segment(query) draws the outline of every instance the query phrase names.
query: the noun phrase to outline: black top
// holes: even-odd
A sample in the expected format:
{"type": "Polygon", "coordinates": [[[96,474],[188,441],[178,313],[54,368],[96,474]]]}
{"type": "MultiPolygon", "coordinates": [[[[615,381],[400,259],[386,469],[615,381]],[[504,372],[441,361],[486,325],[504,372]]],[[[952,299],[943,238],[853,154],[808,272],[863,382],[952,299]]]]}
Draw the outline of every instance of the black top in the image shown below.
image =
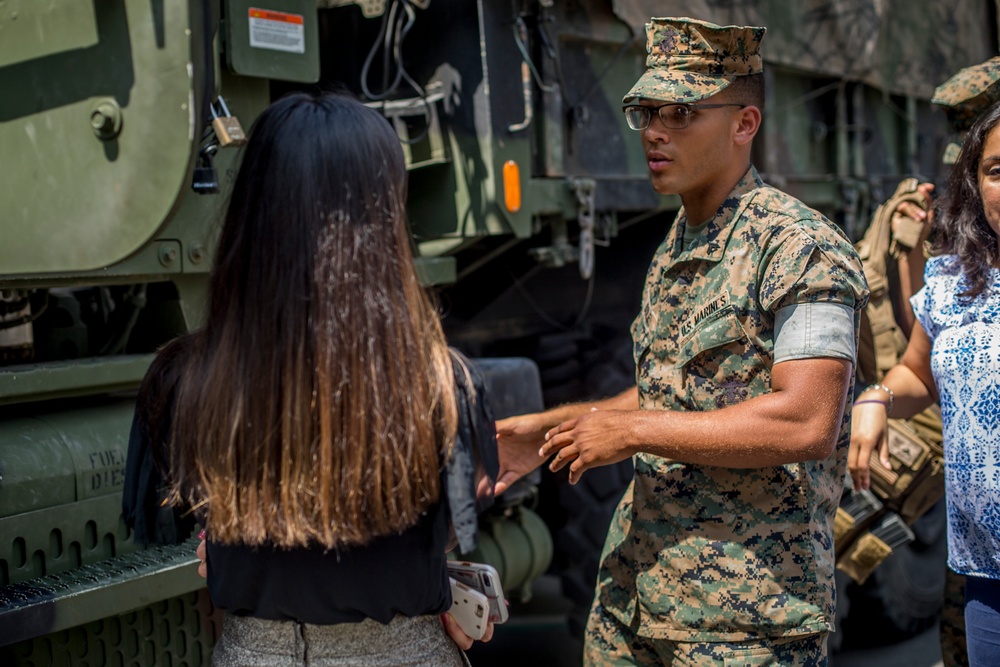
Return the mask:
{"type": "MultiPolygon", "coordinates": [[[[331,624],[373,619],[387,624],[395,615],[414,616],[444,612],[452,605],[445,563],[450,524],[454,526],[461,553],[469,553],[477,544],[477,511],[492,503],[492,498],[476,499],[477,473],[496,478],[498,466],[493,416],[486,401],[482,378],[473,371],[471,393],[462,372],[456,371],[456,394],[459,410],[459,429],[453,454],[441,474],[441,499],[427,510],[418,523],[400,534],[378,538],[362,546],[327,551],[323,546],[293,549],[218,544],[207,540],[208,589],[215,606],[235,614],[275,620],[297,620],[313,624],[331,624]]],[[[162,507],[165,453],[151,443],[168,443],[172,401],[162,397],[172,395],[178,349],[169,345],[152,365],[138,397],[130,439],[123,496],[123,515],[138,543],[176,543],[190,536],[195,519],[182,508],[162,507]],[[150,422],[151,405],[167,406],[150,422]]]]}
{"type": "Polygon", "coordinates": [[[431,508],[417,525],[400,534],[379,538],[364,546],[328,552],[321,548],[282,550],[223,545],[207,541],[208,587],[214,605],[235,614],[278,620],[297,620],[314,624],[329,624],[360,621],[368,617],[386,624],[397,614],[410,617],[447,611],[452,602],[445,564],[448,523],[446,505],[439,502],[431,508]]]}

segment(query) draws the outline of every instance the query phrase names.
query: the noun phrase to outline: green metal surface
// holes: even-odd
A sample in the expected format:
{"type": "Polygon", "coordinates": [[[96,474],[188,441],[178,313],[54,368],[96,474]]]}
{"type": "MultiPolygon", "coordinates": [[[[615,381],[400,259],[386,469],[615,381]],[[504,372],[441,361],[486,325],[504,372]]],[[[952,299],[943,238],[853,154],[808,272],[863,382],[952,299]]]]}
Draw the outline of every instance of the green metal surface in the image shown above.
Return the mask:
{"type": "Polygon", "coordinates": [[[455,283],[456,277],[456,264],[454,258],[450,257],[428,257],[426,258],[417,258],[416,263],[417,275],[422,285],[429,286],[455,283]]]}
{"type": "Polygon", "coordinates": [[[2,283],[9,288],[21,288],[28,289],[90,286],[96,284],[108,285],[163,281],[188,269],[191,262],[183,252],[184,246],[177,240],[156,240],[145,245],[127,258],[110,266],[86,271],[57,271],[40,274],[28,274],[3,276],[2,283]]]}
{"type": "Polygon", "coordinates": [[[221,621],[214,621],[209,617],[210,603],[204,591],[169,598],[130,612],[47,634],[0,649],[0,663],[7,667],[50,667],[55,665],[103,667],[107,665],[163,665],[173,667],[196,667],[209,664],[212,649],[220,631],[221,621]]]}
{"type": "Polygon", "coordinates": [[[6,517],[34,510],[111,494],[120,494],[123,485],[128,436],[135,405],[132,400],[120,400],[87,407],[78,407],[0,420],[0,467],[3,471],[3,482],[0,486],[0,514],[6,517]]]}
{"type": "Polygon", "coordinates": [[[176,205],[179,194],[188,184],[189,168],[193,160],[195,79],[192,69],[192,41],[201,37],[192,31],[190,5],[201,3],[136,0],[89,2],[80,0],[55,3],[13,2],[0,8],[0,104],[0,153],[17,168],[0,181],[0,209],[5,212],[0,228],[0,265],[6,274],[86,271],[122,261],[151,239],[176,205]],[[99,107],[119,115],[120,132],[99,137],[91,123],[100,124],[99,107]]]}
{"type": "Polygon", "coordinates": [[[138,547],[130,541],[128,531],[121,520],[121,495],[111,494],[77,502],[67,499],[60,505],[52,504],[47,508],[0,518],[0,585],[21,583],[43,576],[68,572],[76,568],[135,551],[138,547]]]}
{"type": "Polygon", "coordinates": [[[6,367],[0,370],[0,405],[30,401],[46,400],[98,393],[103,393],[136,389],[152,359],[152,354],[137,355],[122,355],[114,357],[80,359],[42,364],[6,367]]]}
{"type": "Polygon", "coordinates": [[[50,425],[31,419],[0,422],[0,462],[2,466],[4,479],[0,489],[0,506],[5,517],[36,509],[76,502],[77,479],[74,457],[59,434],[50,425]]]}
{"type": "Polygon", "coordinates": [[[19,584],[0,587],[0,626],[6,630],[0,635],[0,646],[16,643],[43,634],[53,633],[136,610],[157,602],[204,588],[206,581],[197,574],[198,559],[194,555],[199,540],[193,539],[175,546],[149,548],[77,568],[69,573],[48,575],[19,584]]]}
{"type": "Polygon", "coordinates": [[[40,3],[33,0],[8,0],[0,10],[0,68],[17,63],[53,55],[55,53],[87,49],[97,46],[99,41],[98,24],[91,2],[60,2],[40,3]],[[58,41],[42,39],[38,36],[53,32],[60,37],[58,41]]]}
{"type": "Polygon", "coordinates": [[[309,83],[318,81],[320,72],[318,55],[319,42],[316,18],[317,4],[315,0],[224,0],[225,16],[226,54],[229,67],[239,75],[309,83]]]}

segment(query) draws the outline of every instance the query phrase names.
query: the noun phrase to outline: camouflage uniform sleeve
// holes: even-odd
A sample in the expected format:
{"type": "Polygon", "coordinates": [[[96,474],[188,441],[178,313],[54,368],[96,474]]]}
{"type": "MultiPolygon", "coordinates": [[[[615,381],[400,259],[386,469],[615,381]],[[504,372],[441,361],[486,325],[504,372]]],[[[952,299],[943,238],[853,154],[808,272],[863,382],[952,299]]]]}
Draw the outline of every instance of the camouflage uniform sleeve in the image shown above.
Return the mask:
{"type": "Polygon", "coordinates": [[[858,311],[867,303],[868,291],[858,256],[849,242],[831,229],[828,234],[816,233],[793,225],[778,231],[770,242],[760,265],[758,302],[765,311],[774,313],[787,306],[806,303],[838,303],[858,311]]]}

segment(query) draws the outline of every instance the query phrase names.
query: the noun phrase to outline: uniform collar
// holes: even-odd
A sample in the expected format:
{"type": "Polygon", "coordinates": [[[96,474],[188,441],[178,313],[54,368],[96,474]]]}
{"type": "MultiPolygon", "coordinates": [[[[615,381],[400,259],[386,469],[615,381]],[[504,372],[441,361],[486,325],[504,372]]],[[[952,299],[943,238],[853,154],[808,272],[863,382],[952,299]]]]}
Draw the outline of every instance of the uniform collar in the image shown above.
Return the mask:
{"type": "Polygon", "coordinates": [[[752,198],[744,196],[765,185],[752,164],[728,196],[711,220],[704,225],[699,234],[688,247],[684,247],[684,229],[687,224],[687,217],[683,207],[679,212],[677,222],[673,227],[673,255],[676,259],[718,261],[722,259],[726,247],[733,230],[733,223],[752,198]]]}

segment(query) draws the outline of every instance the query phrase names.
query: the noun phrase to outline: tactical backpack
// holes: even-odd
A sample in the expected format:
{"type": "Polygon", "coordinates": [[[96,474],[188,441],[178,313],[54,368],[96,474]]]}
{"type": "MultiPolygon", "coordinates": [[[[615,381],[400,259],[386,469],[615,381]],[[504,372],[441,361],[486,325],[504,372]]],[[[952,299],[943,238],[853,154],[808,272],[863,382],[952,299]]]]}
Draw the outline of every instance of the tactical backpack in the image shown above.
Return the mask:
{"type": "MultiPolygon", "coordinates": [[[[846,493],[835,519],[835,546],[838,568],[862,584],[875,568],[891,554],[892,549],[914,539],[909,526],[935,504],[944,494],[942,427],[939,409],[936,405],[907,420],[889,419],[888,444],[891,467],[887,469],[879,462],[877,450],[870,457],[871,490],[846,493]]],[[[870,289],[869,302],[862,314],[857,369],[859,378],[864,384],[878,383],[903,355],[907,342],[894,316],[887,261],[916,246],[920,238],[922,224],[896,212],[901,203],[908,201],[926,209],[925,197],[917,190],[918,180],[910,177],[899,184],[894,195],[877,209],[863,238],[856,245],[870,289]],[[893,234],[891,224],[894,216],[898,216],[898,230],[893,234]]]]}

